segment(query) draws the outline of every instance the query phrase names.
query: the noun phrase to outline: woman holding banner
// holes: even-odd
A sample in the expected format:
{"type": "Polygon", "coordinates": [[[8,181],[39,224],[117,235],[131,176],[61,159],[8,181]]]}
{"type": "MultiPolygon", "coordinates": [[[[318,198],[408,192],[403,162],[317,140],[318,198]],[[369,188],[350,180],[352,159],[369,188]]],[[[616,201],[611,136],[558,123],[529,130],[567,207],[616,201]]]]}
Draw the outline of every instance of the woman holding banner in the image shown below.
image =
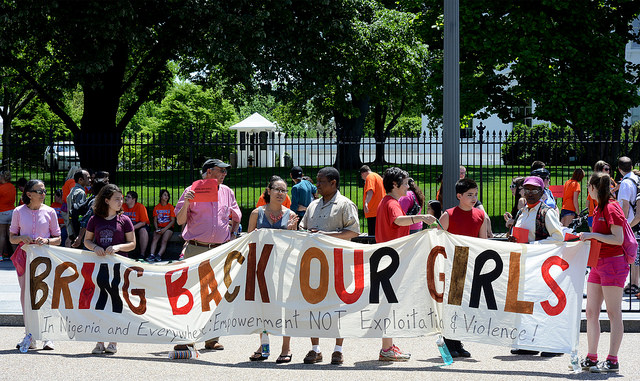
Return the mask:
{"type": "MultiPolygon", "coordinates": [[[[287,189],[287,185],[285,181],[278,176],[271,176],[269,184],[263,195],[266,204],[253,210],[249,218],[248,227],[248,233],[260,228],[281,229],[296,230],[298,220],[298,216],[282,204],[286,201],[287,189]]],[[[282,351],[275,363],[290,363],[292,356],[290,348],[290,336],[283,336],[282,351]]],[[[252,361],[263,361],[268,358],[268,354],[259,349],[248,358],[252,361]]],[[[262,343],[262,335],[266,335],[266,332],[260,335],[262,343]]]]}
{"type": "MultiPolygon", "coordinates": [[[[54,209],[44,204],[46,193],[45,184],[40,180],[31,180],[26,183],[22,197],[23,204],[15,209],[13,213],[9,230],[10,242],[15,245],[19,245],[16,251],[12,257],[18,277],[20,287],[22,308],[24,315],[24,304],[26,253],[22,250],[22,246],[31,244],[42,245],[59,245],[61,240],[57,214],[54,209]]],[[[43,349],[48,350],[54,350],[53,341],[44,340],[43,349]]],[[[35,341],[32,337],[28,345],[28,349],[35,349],[35,341]]],[[[27,337],[22,341],[29,340],[27,331],[27,337]]]]}
{"type": "MultiPolygon", "coordinates": [[[[133,224],[129,217],[123,214],[122,207],[124,201],[122,192],[115,184],[107,184],[100,191],[95,198],[93,208],[95,213],[88,222],[84,239],[84,244],[87,249],[93,251],[99,256],[112,255],[119,254],[124,256],[128,256],[127,252],[134,250],[136,245],[134,229],[133,224]]],[[[113,354],[117,353],[117,343],[111,341],[105,349],[104,342],[98,342],[92,352],[92,354],[102,354],[106,353],[113,354]]]]}
{"type": "MultiPolygon", "coordinates": [[[[422,224],[423,222],[429,224],[436,222],[435,216],[421,214],[411,215],[406,215],[401,205],[398,200],[402,197],[406,196],[409,189],[409,177],[407,172],[396,167],[392,167],[385,171],[383,177],[383,185],[386,192],[386,196],[381,201],[378,207],[377,214],[375,236],[377,243],[390,241],[394,239],[409,235],[412,226],[417,223],[422,224]]],[[[403,353],[398,347],[393,344],[393,338],[382,338],[382,348],[379,353],[379,361],[405,361],[409,360],[411,355],[408,353],[403,353]]]]}
{"type": "Polygon", "coordinates": [[[594,372],[618,372],[619,366],[617,355],[621,344],[624,330],[621,311],[622,293],[629,269],[623,253],[622,245],[624,241],[624,233],[623,229],[625,218],[621,207],[611,195],[611,183],[610,176],[603,172],[594,172],[588,182],[588,191],[591,197],[598,202],[593,221],[593,232],[580,233],[581,241],[592,239],[602,242],[597,265],[591,269],[587,282],[587,304],[586,308],[588,351],[587,357],[581,363],[582,369],[594,372]],[[597,350],[600,334],[599,313],[604,299],[611,327],[609,353],[605,361],[597,362],[597,350]]]}

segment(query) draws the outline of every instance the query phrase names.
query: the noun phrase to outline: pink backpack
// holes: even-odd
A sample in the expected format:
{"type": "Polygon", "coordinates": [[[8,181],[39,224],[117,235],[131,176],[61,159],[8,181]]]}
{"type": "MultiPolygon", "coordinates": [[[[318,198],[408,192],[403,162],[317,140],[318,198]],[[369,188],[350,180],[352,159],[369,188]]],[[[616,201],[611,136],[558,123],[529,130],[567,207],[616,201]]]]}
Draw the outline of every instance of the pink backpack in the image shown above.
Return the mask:
{"type": "Polygon", "coordinates": [[[628,264],[634,264],[637,254],[638,247],[638,243],[632,230],[629,224],[625,218],[623,225],[623,233],[624,239],[622,245],[623,250],[625,259],[628,264]]]}

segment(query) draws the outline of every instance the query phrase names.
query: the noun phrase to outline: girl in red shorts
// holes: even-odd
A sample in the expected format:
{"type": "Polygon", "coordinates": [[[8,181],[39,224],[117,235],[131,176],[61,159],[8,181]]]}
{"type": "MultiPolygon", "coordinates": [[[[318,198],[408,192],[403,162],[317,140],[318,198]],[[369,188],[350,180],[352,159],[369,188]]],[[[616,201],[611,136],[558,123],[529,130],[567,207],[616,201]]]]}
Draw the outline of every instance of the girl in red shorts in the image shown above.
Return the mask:
{"type": "Polygon", "coordinates": [[[623,335],[623,325],[621,309],[622,293],[629,269],[625,259],[622,247],[623,239],[623,226],[625,219],[622,209],[616,200],[612,198],[610,188],[610,178],[608,174],[603,172],[594,172],[589,180],[588,191],[591,197],[598,202],[593,221],[593,228],[592,233],[581,233],[580,240],[594,239],[602,243],[597,266],[592,268],[588,278],[587,289],[587,304],[586,308],[588,352],[587,356],[581,363],[583,370],[588,370],[592,372],[618,372],[619,367],[617,355],[623,335]],[[597,358],[597,348],[600,335],[599,314],[604,299],[611,326],[609,353],[606,360],[598,363],[597,358]]]}

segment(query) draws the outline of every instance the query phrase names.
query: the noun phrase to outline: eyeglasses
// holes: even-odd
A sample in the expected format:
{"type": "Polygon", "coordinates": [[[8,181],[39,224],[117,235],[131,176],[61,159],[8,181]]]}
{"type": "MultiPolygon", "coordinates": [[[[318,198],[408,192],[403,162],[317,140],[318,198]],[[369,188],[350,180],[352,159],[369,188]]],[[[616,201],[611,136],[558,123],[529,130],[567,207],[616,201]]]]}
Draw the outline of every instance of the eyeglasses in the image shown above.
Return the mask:
{"type": "Polygon", "coordinates": [[[46,195],[47,193],[47,191],[45,190],[29,190],[28,192],[36,193],[40,195],[46,195]]]}
{"type": "Polygon", "coordinates": [[[604,167],[603,170],[606,171],[610,171],[610,167],[604,167]]]}
{"type": "Polygon", "coordinates": [[[277,188],[269,188],[274,191],[282,194],[286,194],[287,193],[287,189],[277,188]]]}
{"type": "Polygon", "coordinates": [[[539,193],[542,191],[539,189],[524,189],[524,193],[535,194],[539,193]]]}
{"type": "Polygon", "coordinates": [[[517,187],[517,185],[515,184],[511,184],[510,187],[510,189],[516,189],[517,187]]]}
{"type": "Polygon", "coordinates": [[[222,173],[227,173],[227,169],[225,168],[217,167],[213,167],[217,169],[222,173]]]}

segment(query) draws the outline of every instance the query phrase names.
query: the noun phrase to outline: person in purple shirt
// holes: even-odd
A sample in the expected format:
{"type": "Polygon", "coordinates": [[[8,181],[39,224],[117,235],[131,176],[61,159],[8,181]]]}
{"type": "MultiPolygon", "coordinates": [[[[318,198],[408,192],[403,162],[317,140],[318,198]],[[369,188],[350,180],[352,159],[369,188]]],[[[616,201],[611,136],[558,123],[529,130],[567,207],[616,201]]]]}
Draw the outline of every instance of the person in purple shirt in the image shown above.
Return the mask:
{"type": "MultiPolygon", "coordinates": [[[[195,195],[190,186],[185,189],[175,207],[176,223],[184,225],[182,236],[185,242],[180,256],[180,260],[198,255],[233,239],[242,215],[233,191],[223,183],[230,165],[218,159],[209,159],[202,165],[202,179],[216,179],[218,183],[218,202],[193,202],[195,195]],[[229,225],[230,214],[232,221],[229,225]]],[[[224,350],[217,337],[205,342],[205,349],[224,350]]],[[[174,350],[187,350],[187,345],[175,345],[174,350]]]]}

